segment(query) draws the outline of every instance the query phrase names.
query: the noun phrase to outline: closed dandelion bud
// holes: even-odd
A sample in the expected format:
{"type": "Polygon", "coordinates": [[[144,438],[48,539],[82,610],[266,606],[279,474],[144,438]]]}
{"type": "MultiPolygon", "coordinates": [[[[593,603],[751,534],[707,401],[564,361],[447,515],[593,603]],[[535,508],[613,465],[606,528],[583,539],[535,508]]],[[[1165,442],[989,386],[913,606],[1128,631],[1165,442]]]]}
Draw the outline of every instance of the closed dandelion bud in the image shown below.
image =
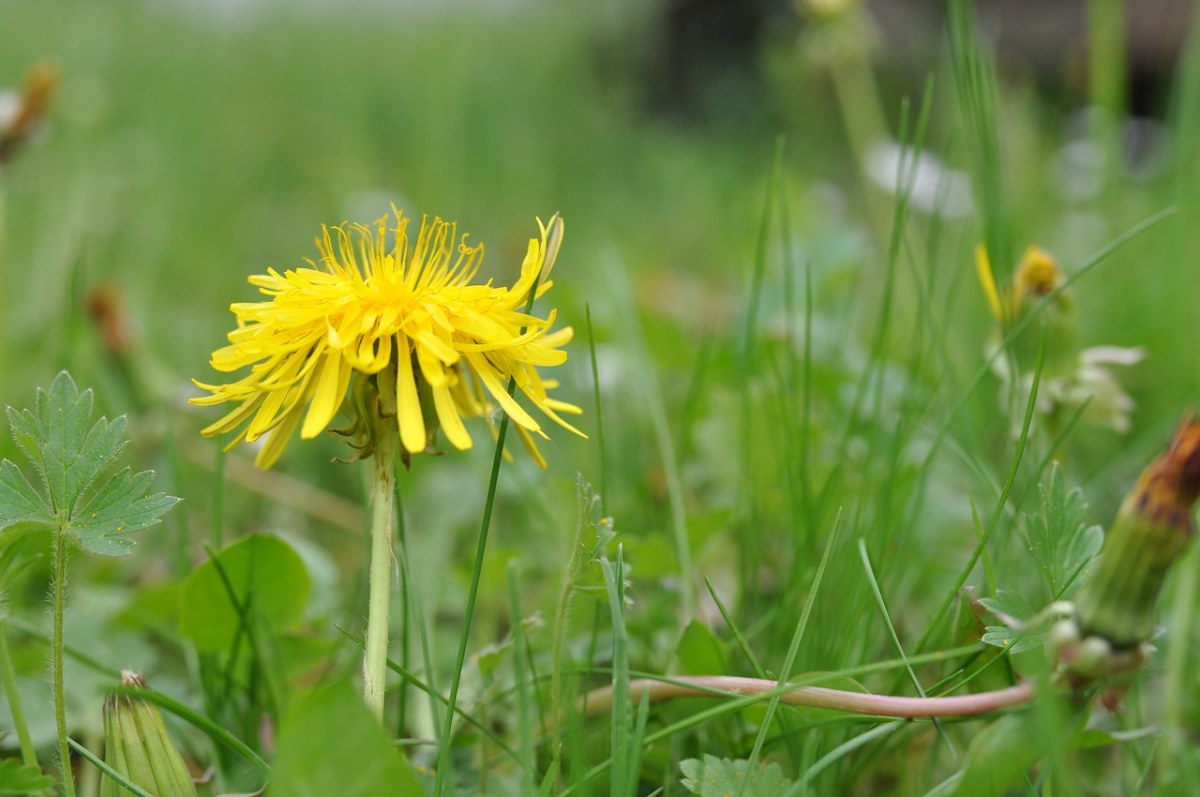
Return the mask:
{"type": "Polygon", "coordinates": [[[1125,499],[1107,536],[1095,574],[1082,590],[1076,601],[1079,625],[1083,636],[1093,635],[1106,639],[1117,649],[1131,648],[1149,640],[1154,630],[1158,597],[1168,569],[1184,550],[1194,533],[1191,509],[1200,492],[1200,421],[1189,415],[1179,426],[1167,450],[1145,469],[1131,493],[1125,499]]]}
{"type": "Polygon", "coordinates": [[[997,288],[985,249],[981,246],[976,250],[977,269],[989,307],[998,324],[994,346],[1010,328],[1025,318],[1042,300],[1059,291],[1035,323],[1018,335],[1011,345],[1021,368],[1033,368],[1044,331],[1046,335],[1046,350],[1043,377],[1056,377],[1074,373],[1078,367],[1080,352],[1077,317],[1069,294],[1060,290],[1065,278],[1052,255],[1037,246],[1028,246],[1017,265],[1011,283],[1003,293],[997,288]]]}
{"type": "MultiPolygon", "coordinates": [[[[158,797],[194,797],[197,793],[190,774],[180,754],[171,741],[158,707],[139,697],[110,693],[104,705],[105,762],[131,782],[158,797]]],[[[127,797],[133,793],[109,777],[103,777],[99,797],[127,797]]],[[[146,688],[140,673],[124,671],[120,685],[127,687],[146,688]]]]}

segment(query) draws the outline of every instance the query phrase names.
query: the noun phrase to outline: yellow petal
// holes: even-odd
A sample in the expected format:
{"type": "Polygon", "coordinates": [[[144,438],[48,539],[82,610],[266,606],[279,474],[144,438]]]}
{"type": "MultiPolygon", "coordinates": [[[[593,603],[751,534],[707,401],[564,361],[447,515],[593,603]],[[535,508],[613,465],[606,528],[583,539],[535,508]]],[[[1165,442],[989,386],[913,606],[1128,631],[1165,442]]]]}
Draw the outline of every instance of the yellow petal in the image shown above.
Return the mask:
{"type": "Polygon", "coordinates": [[[540,432],[540,426],[508,393],[505,387],[498,379],[493,366],[482,356],[468,352],[467,357],[473,371],[509,417],[519,425],[531,431],[540,432]]]}
{"type": "Polygon", "coordinates": [[[426,431],[413,371],[408,338],[402,331],[396,334],[397,381],[396,386],[397,415],[401,440],[407,450],[411,453],[420,453],[426,448],[426,431]]]}
{"type": "Polygon", "coordinates": [[[340,354],[333,352],[325,355],[313,392],[313,399],[309,406],[300,434],[302,439],[312,439],[327,427],[339,408],[345,395],[345,384],[348,380],[348,368],[340,354]]]}
{"type": "Polygon", "coordinates": [[[1004,322],[1005,311],[998,291],[990,264],[986,248],[981,242],[975,248],[977,274],[990,309],[995,319],[999,322],[1004,322]]]}
{"type": "Polygon", "coordinates": [[[432,392],[441,430],[445,435],[447,440],[459,450],[466,450],[472,447],[472,440],[463,423],[453,397],[449,388],[445,386],[432,386],[432,392]]]}
{"type": "Polygon", "coordinates": [[[256,466],[262,469],[267,469],[274,465],[286,447],[299,421],[299,413],[292,413],[284,418],[282,423],[275,427],[271,432],[266,442],[260,450],[255,460],[256,466]]]}
{"type": "Polygon", "coordinates": [[[537,465],[543,469],[547,467],[547,463],[537,447],[535,441],[530,433],[526,430],[518,426],[516,429],[524,446],[537,465]]]}

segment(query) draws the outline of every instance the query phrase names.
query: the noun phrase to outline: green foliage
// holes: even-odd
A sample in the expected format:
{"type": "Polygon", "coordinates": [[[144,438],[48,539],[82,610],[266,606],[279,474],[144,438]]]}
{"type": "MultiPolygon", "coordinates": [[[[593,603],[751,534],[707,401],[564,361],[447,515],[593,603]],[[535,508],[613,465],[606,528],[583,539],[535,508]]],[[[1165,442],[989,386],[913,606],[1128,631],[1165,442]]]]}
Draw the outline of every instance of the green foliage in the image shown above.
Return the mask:
{"type": "Polygon", "coordinates": [[[1008,590],[1000,590],[995,597],[979,599],[979,603],[990,612],[1002,621],[1002,625],[987,626],[980,640],[986,644],[1007,649],[1014,654],[1038,647],[1045,641],[1048,631],[1046,627],[1024,628],[1024,621],[1033,617],[1036,612],[1026,599],[1016,592],[1008,590]]]}
{"type": "Polygon", "coordinates": [[[323,797],[334,794],[350,797],[374,797],[385,794],[405,797],[427,794],[420,777],[404,757],[399,754],[382,728],[366,708],[361,697],[348,681],[339,680],[324,686],[305,697],[281,723],[270,788],[271,792],[299,797],[323,797]]]}
{"type": "Polygon", "coordinates": [[[778,797],[788,792],[792,782],[785,777],[780,766],[776,763],[751,767],[748,761],[725,759],[706,754],[703,759],[686,759],[679,764],[684,776],[682,783],[689,791],[701,797],[727,797],[738,793],[744,797],[778,797]]]}
{"type": "Polygon", "coordinates": [[[90,389],[80,394],[71,376],[65,370],[58,375],[47,392],[38,388],[35,409],[19,411],[9,406],[7,413],[14,439],[38,473],[41,491],[31,485],[16,464],[6,458],[0,465],[0,529],[11,528],[19,532],[37,528],[67,534],[89,552],[109,556],[128,554],[135,543],[123,536],[155,524],[180,500],[160,493],[145,495],[155,475],[150,470],[134,474],[128,467],[112,475],[113,464],[126,445],[124,417],[109,421],[104,416],[92,423],[93,394],[90,389]]]}
{"type": "Polygon", "coordinates": [[[707,626],[694,619],[686,627],[675,649],[675,657],[681,672],[687,674],[722,674],[728,672],[728,657],[725,643],[707,626]]]}
{"type": "Polygon", "coordinates": [[[1049,483],[1039,486],[1042,504],[1040,513],[1027,515],[1024,526],[1030,553],[1045,582],[1051,596],[1056,599],[1068,596],[1079,583],[1079,578],[1088,564],[1098,553],[1103,543],[1104,535],[1100,526],[1086,524],[1085,519],[1086,506],[1079,488],[1067,489],[1065,477],[1056,462],[1050,472],[1049,483]]]}
{"type": "Polygon", "coordinates": [[[1045,754],[1044,742],[1038,737],[1036,718],[1029,713],[1001,717],[976,733],[967,751],[960,771],[926,794],[925,797],[1000,797],[1045,754]]]}
{"type": "Polygon", "coordinates": [[[270,535],[254,534],[238,540],[197,568],[186,580],[180,602],[180,632],[202,651],[230,650],[238,636],[246,631],[248,623],[258,624],[276,633],[288,628],[301,617],[307,604],[310,587],[310,577],[300,556],[284,541],[270,535]]]}
{"type": "Polygon", "coordinates": [[[44,775],[38,767],[31,765],[25,765],[16,759],[2,759],[0,763],[0,795],[26,795],[44,791],[52,787],[55,781],[50,776],[44,775]]]}

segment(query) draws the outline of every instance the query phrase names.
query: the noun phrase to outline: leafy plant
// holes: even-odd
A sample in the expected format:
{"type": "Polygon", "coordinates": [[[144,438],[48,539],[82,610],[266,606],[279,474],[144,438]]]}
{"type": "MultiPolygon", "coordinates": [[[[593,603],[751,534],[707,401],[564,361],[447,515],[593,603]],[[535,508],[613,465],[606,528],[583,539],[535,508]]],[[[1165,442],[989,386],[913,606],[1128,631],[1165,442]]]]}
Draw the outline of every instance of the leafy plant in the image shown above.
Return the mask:
{"type": "Polygon", "coordinates": [[[1068,489],[1061,469],[1056,462],[1051,471],[1048,482],[1039,486],[1042,506],[1040,512],[1027,516],[1024,525],[1030,553],[1054,600],[1065,597],[1078,585],[1080,576],[1089,562],[1095,557],[1103,544],[1104,534],[1100,526],[1087,524],[1084,518],[1087,507],[1079,488],[1068,489]]]}
{"type": "Polygon", "coordinates": [[[94,400],[91,389],[80,394],[71,376],[65,370],[58,375],[47,392],[38,388],[34,410],[6,409],[15,442],[38,473],[38,487],[33,486],[16,464],[7,459],[0,463],[0,530],[8,530],[10,534],[43,529],[63,535],[91,553],[109,556],[127,555],[135,544],[126,535],[157,523],[180,499],[160,493],[145,495],[155,476],[151,470],[134,473],[127,467],[113,475],[112,466],[128,444],[125,438],[126,422],[123,416],[110,421],[103,417],[91,423],[94,400]]]}
{"type": "Polygon", "coordinates": [[[681,762],[680,767],[685,776],[681,783],[690,791],[702,797],[722,797],[733,794],[740,794],[744,797],[773,797],[787,793],[792,784],[784,775],[779,765],[774,763],[751,768],[748,761],[726,759],[706,754],[703,759],[688,759],[681,762]]]}
{"type": "Polygon", "coordinates": [[[47,530],[54,536],[54,568],[52,598],[52,645],[51,662],[60,765],[65,795],[74,796],[65,716],[63,672],[63,622],[69,542],[76,542],[86,551],[111,557],[129,553],[134,543],[125,535],[155,524],[180,499],[163,494],[145,495],[155,475],[150,471],[135,473],[128,467],[113,473],[114,464],[126,446],[124,418],[92,420],[94,397],[91,389],[80,393],[72,377],[65,371],[58,374],[48,392],[38,388],[34,410],[6,409],[14,439],[39,476],[36,488],[16,464],[7,459],[0,463],[0,530],[12,535],[47,530]]]}

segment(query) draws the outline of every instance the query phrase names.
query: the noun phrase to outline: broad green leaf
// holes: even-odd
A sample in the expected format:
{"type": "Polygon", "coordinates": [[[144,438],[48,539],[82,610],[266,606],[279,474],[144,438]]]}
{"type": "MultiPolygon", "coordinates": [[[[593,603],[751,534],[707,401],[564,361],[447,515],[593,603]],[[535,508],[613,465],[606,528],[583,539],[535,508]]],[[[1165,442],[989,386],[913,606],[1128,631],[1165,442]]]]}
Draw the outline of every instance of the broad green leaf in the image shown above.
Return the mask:
{"type": "Polygon", "coordinates": [[[215,651],[229,649],[241,629],[243,621],[264,624],[276,633],[299,620],[307,604],[310,587],[310,578],[301,558],[287,543],[276,537],[260,534],[254,534],[240,539],[197,568],[185,582],[180,604],[180,633],[194,642],[198,649],[215,651]]]}
{"type": "Polygon", "coordinates": [[[15,441],[38,473],[40,491],[11,460],[0,462],[0,529],[9,529],[11,533],[42,529],[68,534],[89,552],[113,556],[128,553],[134,542],[121,536],[155,524],[179,499],[162,494],[146,495],[154,476],[150,470],[135,474],[128,468],[111,475],[112,465],[124,448],[125,419],[110,421],[103,417],[92,423],[93,395],[89,389],[81,394],[65,370],[54,380],[49,391],[38,389],[33,411],[8,408],[7,415],[15,441]]]}
{"type": "Polygon", "coordinates": [[[786,792],[792,784],[783,774],[778,764],[772,763],[765,766],[755,766],[746,778],[749,762],[743,759],[734,760],[718,758],[707,753],[703,760],[689,759],[682,761],[680,766],[685,776],[681,783],[690,791],[702,797],[725,797],[739,793],[744,797],[776,797],[786,792]]]}
{"type": "Polygon", "coordinates": [[[728,672],[725,645],[707,626],[694,619],[686,627],[675,651],[676,659],[683,674],[693,675],[710,674],[722,674],[728,672]]]}
{"type": "Polygon", "coordinates": [[[45,791],[53,787],[55,782],[53,778],[45,774],[36,766],[22,764],[20,760],[13,758],[0,760],[0,795],[24,795],[45,791]]]}
{"type": "Polygon", "coordinates": [[[1000,797],[1039,761],[1044,754],[1044,745],[1035,732],[1036,720],[1029,712],[1003,716],[977,733],[971,743],[960,771],[927,793],[925,797],[1000,797]]]}
{"type": "Polygon", "coordinates": [[[361,697],[347,681],[336,681],[304,697],[285,718],[280,727],[269,793],[297,797],[374,797],[378,795],[415,796],[426,794],[418,774],[396,748],[378,721],[370,714],[361,697]]]}

